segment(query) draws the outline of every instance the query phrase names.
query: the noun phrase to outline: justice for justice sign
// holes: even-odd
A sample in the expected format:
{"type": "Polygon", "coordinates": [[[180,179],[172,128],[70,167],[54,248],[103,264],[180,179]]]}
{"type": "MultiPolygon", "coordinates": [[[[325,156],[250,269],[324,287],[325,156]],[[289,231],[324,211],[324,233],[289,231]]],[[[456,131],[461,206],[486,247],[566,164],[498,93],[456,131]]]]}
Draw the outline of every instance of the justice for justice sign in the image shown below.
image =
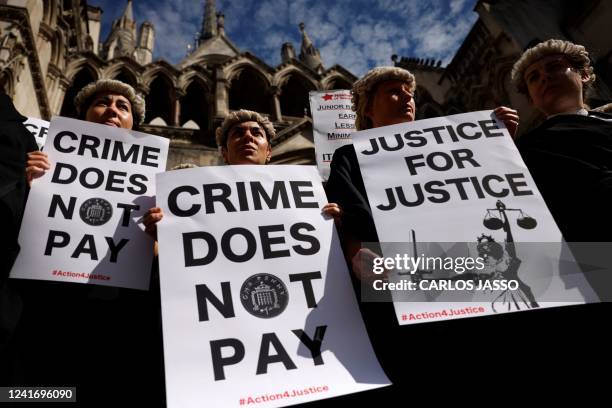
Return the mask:
{"type": "Polygon", "coordinates": [[[48,153],[51,168],[40,178],[33,181],[26,207],[19,237],[21,250],[10,277],[84,283],[148,290],[153,254],[153,240],[146,235],[140,219],[148,209],[155,206],[155,174],[165,170],[168,145],[167,139],[133,131],[61,117],[57,117],[52,120],[44,150],[48,153]]]}
{"type": "Polygon", "coordinates": [[[376,359],[364,328],[332,219],[325,218],[320,209],[327,202],[315,167],[284,165],[280,166],[243,165],[177,170],[157,176],[158,203],[165,215],[158,227],[160,255],[160,272],[167,402],[169,408],[211,406],[228,407],[253,405],[271,407],[291,405],[379,387],[389,384],[376,359]]]}
{"type": "MultiPolygon", "coordinates": [[[[531,309],[585,301],[585,295],[592,296],[592,291],[582,278],[577,266],[573,272],[575,280],[573,288],[567,289],[559,274],[560,245],[543,247],[532,243],[561,243],[562,236],[506,129],[490,110],[423,120],[367,130],[352,135],[379,239],[384,243],[411,243],[405,246],[412,256],[442,256],[453,254],[465,257],[470,243],[479,250],[470,256],[485,258],[486,266],[480,271],[472,271],[463,277],[453,275],[452,278],[482,280],[492,276],[510,276],[520,284],[517,291],[502,290],[484,295],[468,305],[480,310],[480,314],[531,309]]],[[[454,305],[442,302],[450,293],[435,289],[435,294],[393,291],[397,317],[401,325],[428,320],[411,318],[424,315],[434,320],[467,316],[472,314],[456,315],[448,312],[454,305]],[[419,299],[436,300],[423,304],[419,299]]],[[[419,282],[437,274],[435,270],[421,270],[406,277],[419,282]]],[[[436,282],[429,279],[430,288],[436,282]]]]}
{"type": "Polygon", "coordinates": [[[350,90],[334,90],[330,91],[310,91],[309,96],[313,122],[313,136],[315,145],[316,159],[318,169],[323,180],[327,180],[330,172],[330,164],[334,153],[337,148],[352,142],[351,133],[355,131],[355,113],[351,108],[351,94],[350,90]]]}

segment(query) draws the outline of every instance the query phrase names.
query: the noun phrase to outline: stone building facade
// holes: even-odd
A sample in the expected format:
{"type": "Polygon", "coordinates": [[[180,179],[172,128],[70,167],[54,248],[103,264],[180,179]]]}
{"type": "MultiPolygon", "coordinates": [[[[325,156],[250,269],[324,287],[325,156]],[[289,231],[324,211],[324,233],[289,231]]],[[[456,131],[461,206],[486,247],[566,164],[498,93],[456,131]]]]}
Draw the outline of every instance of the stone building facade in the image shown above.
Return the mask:
{"type": "Polygon", "coordinates": [[[142,131],[171,138],[169,166],[186,162],[202,165],[218,164],[220,159],[215,145],[214,130],[230,111],[243,108],[257,111],[271,118],[278,132],[273,142],[273,163],[314,164],[314,145],[312,139],[312,123],[308,113],[308,91],[347,88],[357,78],[342,66],[324,67],[319,53],[301,23],[302,44],[298,55],[291,43],[284,43],[281,50],[282,63],[274,68],[247,51],[240,50],[224,32],[224,14],[216,12],[214,0],[206,0],[202,27],[196,46],[186,58],[175,66],[163,60],[152,60],[155,40],[155,28],[150,22],[142,22],[139,27],[134,15],[132,0],[127,1],[121,17],[113,22],[109,36],[102,42],[100,38],[102,10],[88,5],[86,0],[0,0],[0,84],[13,99],[18,110],[25,115],[47,119],[54,115],[71,116],[75,114],[73,98],[84,85],[99,78],[119,79],[132,85],[146,97],[147,113],[142,131]]]}
{"type": "MultiPolygon", "coordinates": [[[[147,110],[143,131],[168,137],[171,141],[170,166],[185,162],[201,165],[219,164],[219,158],[214,141],[214,129],[230,111],[241,108],[254,110],[270,117],[278,131],[273,143],[273,163],[315,164],[311,120],[308,113],[308,91],[348,88],[357,78],[339,64],[326,68],[304,25],[299,26],[302,38],[298,55],[292,43],[284,43],[280,51],[283,62],[274,68],[249,52],[240,50],[225,33],[224,15],[216,10],[214,0],[207,0],[203,12],[202,26],[196,43],[189,55],[175,66],[163,60],[153,60],[156,28],[149,22],[138,23],[133,11],[133,0],[127,0],[122,15],[114,22],[107,39],[100,39],[102,10],[88,4],[86,0],[0,0],[0,84],[13,99],[18,110],[25,115],[47,119],[54,115],[74,115],[72,101],[78,90],[90,81],[101,78],[114,78],[129,83],[146,96],[147,110]]],[[[521,116],[520,132],[527,130],[542,119],[528,104],[526,98],[511,89],[509,77],[512,65],[524,49],[538,41],[554,37],[568,39],[585,45],[591,52],[598,78],[588,103],[595,107],[612,100],[612,36],[608,35],[607,22],[612,21],[612,4],[603,0],[587,0],[580,2],[557,0],[530,1],[526,0],[479,0],[474,9],[480,16],[448,66],[429,59],[392,56],[393,62],[414,72],[417,78],[417,119],[490,108],[505,105],[517,108],[521,116]]]]}
{"type": "Polygon", "coordinates": [[[407,57],[392,56],[395,65],[408,69],[415,74],[418,86],[416,96],[417,108],[417,119],[428,117],[495,108],[501,105],[509,106],[518,110],[521,118],[519,135],[536,126],[544,118],[529,105],[526,97],[517,93],[510,84],[510,73],[513,65],[525,49],[549,38],[565,39],[585,46],[589,51],[597,78],[593,88],[587,95],[587,103],[594,108],[612,101],[612,38],[609,34],[608,24],[612,19],[612,3],[602,0],[590,0],[578,2],[559,0],[544,0],[536,2],[525,0],[502,0],[476,2],[475,9],[479,17],[449,64],[444,68],[432,60],[407,57]]]}

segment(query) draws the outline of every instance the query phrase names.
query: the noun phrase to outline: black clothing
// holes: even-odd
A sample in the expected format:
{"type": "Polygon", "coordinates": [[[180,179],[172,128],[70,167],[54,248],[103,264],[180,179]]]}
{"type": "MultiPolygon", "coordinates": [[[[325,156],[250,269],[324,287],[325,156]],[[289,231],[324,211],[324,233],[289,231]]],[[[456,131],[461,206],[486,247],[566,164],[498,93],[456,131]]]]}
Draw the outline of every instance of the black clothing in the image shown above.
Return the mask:
{"type": "Polygon", "coordinates": [[[359,165],[355,150],[353,145],[344,145],[336,150],[333,156],[330,175],[325,187],[329,202],[339,203],[343,211],[343,232],[349,233],[355,238],[363,242],[378,242],[378,238],[359,165]]]}
{"type": "Polygon", "coordinates": [[[0,223],[4,232],[0,234],[2,253],[0,264],[0,286],[6,279],[19,250],[17,243],[17,238],[28,189],[25,173],[27,153],[38,149],[34,137],[25,127],[22,122],[28,119],[17,112],[11,100],[4,92],[0,92],[0,223]]]}
{"type": "MultiPolygon", "coordinates": [[[[495,387],[500,381],[528,381],[537,377],[560,384],[566,381],[567,367],[573,367],[571,378],[590,373],[592,363],[604,367],[610,364],[610,335],[605,328],[606,315],[610,313],[610,303],[603,303],[542,309],[532,309],[527,312],[519,312],[401,326],[397,323],[392,303],[359,303],[369,336],[381,364],[394,384],[391,388],[364,393],[364,398],[382,402],[394,398],[408,399],[411,389],[443,391],[446,387],[469,383],[473,378],[475,387],[481,389],[488,384],[495,387]]],[[[378,239],[354,147],[348,144],[336,150],[331,165],[331,171],[326,190],[329,202],[339,203],[344,212],[340,234],[365,242],[374,242],[378,239]]],[[[359,283],[354,281],[358,299],[360,291],[359,283]]]]}
{"type": "Polygon", "coordinates": [[[522,156],[531,174],[565,239],[569,243],[574,256],[581,264],[595,264],[598,268],[583,268],[585,276],[602,301],[612,302],[612,271],[610,267],[609,252],[612,248],[612,244],[575,244],[583,242],[612,242],[612,139],[612,115],[598,112],[590,112],[589,116],[579,115],[558,115],[548,119],[539,126],[519,139],[517,145],[522,156]]]}
{"type": "Polygon", "coordinates": [[[26,198],[27,185],[25,176],[26,153],[38,149],[34,138],[21,123],[25,118],[17,113],[6,95],[0,93],[0,193],[1,256],[0,295],[0,385],[75,386],[77,399],[81,406],[116,405],[121,402],[150,407],[165,406],[163,379],[163,359],[157,262],[154,262],[150,291],[145,291],[74,283],[19,279],[6,280],[18,252],[17,238],[26,198]]]}
{"type": "Polygon", "coordinates": [[[22,307],[22,300],[13,283],[8,281],[8,276],[16,258],[19,252],[18,235],[28,190],[25,173],[27,153],[38,149],[35,139],[22,123],[27,118],[18,113],[9,97],[0,88],[0,225],[2,229],[0,236],[0,384],[5,384],[14,378],[19,368],[19,363],[15,355],[17,346],[15,342],[14,333],[21,315],[22,307]]]}
{"type": "MultiPolygon", "coordinates": [[[[535,129],[518,139],[517,145],[525,162],[566,241],[571,242],[580,242],[612,241],[612,215],[610,211],[612,207],[612,121],[606,121],[593,117],[578,115],[559,115],[547,120],[535,129]]],[[[612,116],[604,113],[595,113],[600,117],[612,120],[612,116]]]]}

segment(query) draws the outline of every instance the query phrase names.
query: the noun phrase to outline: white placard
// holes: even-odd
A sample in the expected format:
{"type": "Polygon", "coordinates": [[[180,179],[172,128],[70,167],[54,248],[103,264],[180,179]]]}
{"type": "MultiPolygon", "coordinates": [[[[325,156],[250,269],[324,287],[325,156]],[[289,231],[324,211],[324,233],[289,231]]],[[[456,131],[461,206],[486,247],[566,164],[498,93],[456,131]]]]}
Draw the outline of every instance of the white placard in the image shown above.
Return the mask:
{"type": "Polygon", "coordinates": [[[165,170],[169,144],[168,139],[119,128],[56,116],[52,120],[45,148],[52,168],[41,177],[33,181],[19,235],[20,252],[10,277],[94,284],[148,290],[153,256],[153,240],[145,234],[141,219],[143,214],[155,205],[155,174],[165,170]]]}
{"type": "Polygon", "coordinates": [[[597,299],[562,242],[562,236],[503,123],[499,122],[491,111],[482,111],[388,126],[355,133],[353,139],[378,235],[385,253],[406,253],[413,257],[469,256],[475,260],[481,252],[468,251],[479,244],[491,251],[496,248],[499,255],[489,257],[481,276],[514,276],[520,285],[518,290],[495,289],[477,294],[468,302],[448,302],[465,283],[449,286],[450,290],[430,291],[432,279],[421,279],[425,276],[441,276],[429,268],[421,268],[420,275],[406,270],[392,276],[392,282],[414,281],[421,290],[413,290],[407,287],[392,291],[398,322],[404,324],[580,303],[597,299]],[[560,267],[568,278],[560,278],[560,267]]]}
{"type": "Polygon", "coordinates": [[[336,149],[344,145],[352,143],[351,135],[355,130],[355,113],[351,108],[351,90],[333,90],[329,91],[310,91],[309,96],[313,122],[313,134],[315,146],[316,158],[317,166],[322,179],[325,181],[329,178],[331,160],[336,149]]]}
{"type": "Polygon", "coordinates": [[[32,134],[34,136],[39,149],[42,149],[45,144],[48,132],[49,126],[49,122],[41,119],[36,118],[28,117],[26,121],[22,123],[32,134]]]}
{"type": "Polygon", "coordinates": [[[158,227],[161,290],[167,403],[168,407],[229,407],[252,406],[271,407],[284,406],[376,388],[389,384],[375,357],[365,330],[333,223],[320,210],[327,200],[314,166],[283,165],[279,166],[240,165],[177,170],[157,175],[158,203],[165,215],[158,227]]]}

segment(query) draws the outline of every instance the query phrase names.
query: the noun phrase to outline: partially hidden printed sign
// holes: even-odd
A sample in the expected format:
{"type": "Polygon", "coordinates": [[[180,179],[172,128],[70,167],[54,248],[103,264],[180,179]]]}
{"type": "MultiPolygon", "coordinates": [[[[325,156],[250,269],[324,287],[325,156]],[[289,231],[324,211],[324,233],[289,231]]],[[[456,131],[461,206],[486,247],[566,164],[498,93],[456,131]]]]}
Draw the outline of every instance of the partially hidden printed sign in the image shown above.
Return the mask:
{"type": "Polygon", "coordinates": [[[19,235],[21,250],[11,273],[12,278],[35,279],[83,283],[148,290],[153,254],[153,240],[145,234],[141,219],[144,213],[155,205],[155,174],[165,170],[169,143],[167,139],[124,129],[61,117],[52,118],[45,149],[52,167],[42,177],[33,181],[19,235]]]}
{"type": "Polygon", "coordinates": [[[158,203],[165,215],[158,227],[160,255],[160,272],[167,402],[168,407],[271,407],[286,406],[381,387],[389,383],[374,354],[361,317],[333,222],[322,214],[321,208],[327,202],[315,167],[287,165],[239,165],[178,170],[157,175],[158,203]]]}
{"type": "Polygon", "coordinates": [[[327,180],[330,172],[330,164],[335,150],[343,145],[352,143],[351,133],[355,131],[355,113],[351,109],[351,94],[350,90],[332,90],[328,91],[310,91],[309,96],[313,122],[313,134],[315,146],[316,157],[316,161],[319,172],[323,180],[327,180]]]}
{"type": "Polygon", "coordinates": [[[378,128],[355,133],[353,139],[383,254],[374,262],[373,273],[381,273],[385,269],[393,270],[387,283],[378,278],[377,286],[391,291],[399,324],[405,324],[581,303],[597,299],[562,241],[562,236],[520,155],[503,124],[497,120],[491,111],[481,111],[378,128]]]}
{"type": "Polygon", "coordinates": [[[36,118],[28,117],[26,121],[22,123],[30,132],[34,136],[39,149],[42,149],[45,144],[49,128],[49,122],[41,119],[36,118]]]}

